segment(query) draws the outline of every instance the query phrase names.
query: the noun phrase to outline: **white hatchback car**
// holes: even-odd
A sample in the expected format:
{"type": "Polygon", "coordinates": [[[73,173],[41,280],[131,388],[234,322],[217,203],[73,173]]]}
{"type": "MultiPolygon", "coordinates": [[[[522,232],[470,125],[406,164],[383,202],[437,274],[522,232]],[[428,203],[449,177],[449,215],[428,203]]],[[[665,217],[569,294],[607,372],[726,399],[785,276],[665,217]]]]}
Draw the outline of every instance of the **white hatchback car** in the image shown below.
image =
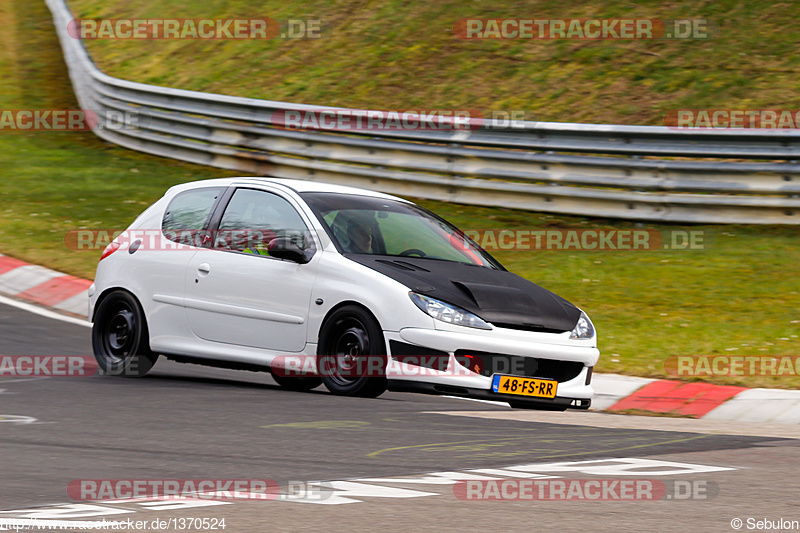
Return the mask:
{"type": "Polygon", "coordinates": [[[134,376],[146,375],[161,354],[177,361],[270,372],[282,387],[304,391],[324,384],[334,394],[374,397],[388,389],[505,401],[515,407],[554,410],[589,407],[592,398],[591,375],[599,356],[594,327],[586,314],[564,299],[508,271],[479,246],[446,221],[406,200],[372,191],[314,182],[267,178],[232,178],[201,181],[174,186],[104,250],[89,292],[93,348],[100,367],[108,374],[134,376]]]}

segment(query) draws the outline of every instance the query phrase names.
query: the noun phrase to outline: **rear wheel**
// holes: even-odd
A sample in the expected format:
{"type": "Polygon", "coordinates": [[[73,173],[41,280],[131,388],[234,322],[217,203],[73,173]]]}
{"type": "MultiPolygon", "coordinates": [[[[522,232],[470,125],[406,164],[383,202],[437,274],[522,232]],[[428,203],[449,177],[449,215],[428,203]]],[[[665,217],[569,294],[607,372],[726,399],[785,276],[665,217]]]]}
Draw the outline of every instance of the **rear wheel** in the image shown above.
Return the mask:
{"type": "Polygon", "coordinates": [[[149,334],[144,314],[137,300],[130,293],[123,291],[115,291],[107,296],[98,306],[92,331],[92,341],[94,354],[100,368],[105,374],[129,377],[142,377],[150,371],[158,358],[158,354],[154,354],[149,348],[149,334]]]}
{"type": "Polygon", "coordinates": [[[388,389],[385,375],[386,363],[386,348],[382,330],[373,316],[363,308],[350,305],[336,310],[324,324],[320,333],[318,356],[318,370],[326,387],[331,393],[339,395],[365,397],[377,397],[388,389]]]}

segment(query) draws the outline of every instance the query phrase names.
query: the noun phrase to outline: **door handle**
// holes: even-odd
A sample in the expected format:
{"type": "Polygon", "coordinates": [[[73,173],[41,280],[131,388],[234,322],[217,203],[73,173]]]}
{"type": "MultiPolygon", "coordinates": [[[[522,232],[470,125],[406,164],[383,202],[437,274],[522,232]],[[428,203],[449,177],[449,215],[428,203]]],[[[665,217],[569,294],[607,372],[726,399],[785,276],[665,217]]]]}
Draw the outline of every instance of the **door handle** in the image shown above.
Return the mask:
{"type": "Polygon", "coordinates": [[[205,276],[209,274],[210,272],[210,265],[207,263],[201,263],[197,268],[197,270],[200,276],[205,276]]]}

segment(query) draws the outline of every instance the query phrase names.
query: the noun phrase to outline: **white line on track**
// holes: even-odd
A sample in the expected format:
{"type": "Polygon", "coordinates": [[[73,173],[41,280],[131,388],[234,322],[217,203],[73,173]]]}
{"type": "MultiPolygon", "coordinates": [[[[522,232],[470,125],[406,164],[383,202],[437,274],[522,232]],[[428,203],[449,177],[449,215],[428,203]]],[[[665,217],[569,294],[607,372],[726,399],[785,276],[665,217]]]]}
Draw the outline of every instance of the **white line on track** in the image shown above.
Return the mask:
{"type": "Polygon", "coordinates": [[[469,401],[483,403],[500,406],[509,407],[508,403],[499,401],[484,400],[480,399],[462,397],[454,396],[445,396],[443,397],[454,399],[464,400],[469,401]]]}
{"type": "Polygon", "coordinates": [[[92,324],[86,320],[67,316],[30,304],[9,298],[4,296],[0,296],[0,304],[4,304],[45,317],[77,325],[88,327],[92,327],[92,324]]]}

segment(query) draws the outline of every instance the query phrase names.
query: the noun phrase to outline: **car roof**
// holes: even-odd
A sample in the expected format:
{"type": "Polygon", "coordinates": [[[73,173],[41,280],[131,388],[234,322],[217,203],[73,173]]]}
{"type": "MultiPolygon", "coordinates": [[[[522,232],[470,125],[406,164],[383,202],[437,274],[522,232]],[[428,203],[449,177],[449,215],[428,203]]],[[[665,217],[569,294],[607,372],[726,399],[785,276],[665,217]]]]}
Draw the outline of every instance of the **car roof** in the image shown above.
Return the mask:
{"type": "Polygon", "coordinates": [[[221,178],[202,180],[180,184],[173,187],[169,191],[179,192],[200,187],[243,185],[277,185],[299,193],[318,192],[348,194],[403,201],[404,199],[390,195],[365,189],[316,181],[267,177],[234,177],[232,178],[221,178]]]}

